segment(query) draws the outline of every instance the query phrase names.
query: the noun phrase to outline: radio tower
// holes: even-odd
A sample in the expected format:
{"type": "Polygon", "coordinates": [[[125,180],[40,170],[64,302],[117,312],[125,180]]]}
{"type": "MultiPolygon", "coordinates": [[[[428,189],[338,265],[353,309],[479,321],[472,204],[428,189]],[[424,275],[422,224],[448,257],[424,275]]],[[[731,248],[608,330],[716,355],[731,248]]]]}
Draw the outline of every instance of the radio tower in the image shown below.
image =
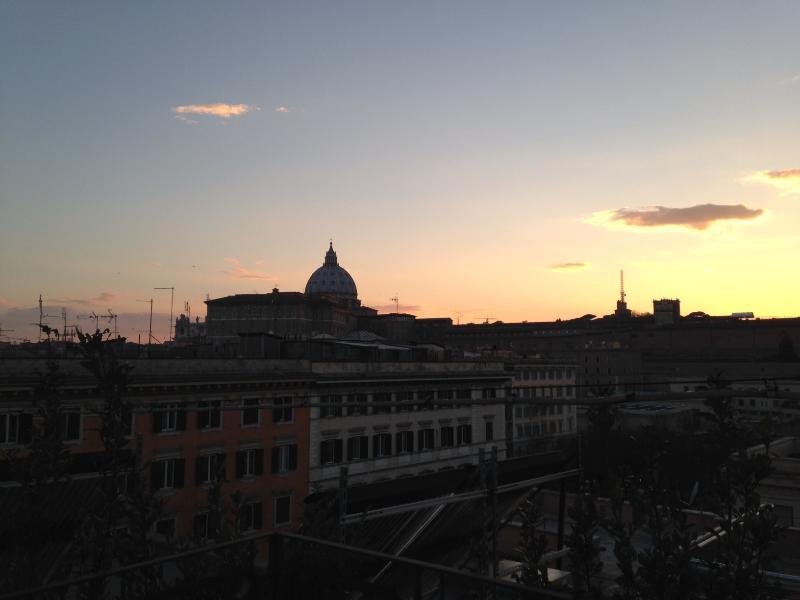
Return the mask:
{"type": "Polygon", "coordinates": [[[632,317],[632,313],[628,308],[625,300],[626,296],[624,289],[624,271],[620,270],[620,297],[617,303],[616,309],[614,314],[617,319],[628,319],[632,317]]]}

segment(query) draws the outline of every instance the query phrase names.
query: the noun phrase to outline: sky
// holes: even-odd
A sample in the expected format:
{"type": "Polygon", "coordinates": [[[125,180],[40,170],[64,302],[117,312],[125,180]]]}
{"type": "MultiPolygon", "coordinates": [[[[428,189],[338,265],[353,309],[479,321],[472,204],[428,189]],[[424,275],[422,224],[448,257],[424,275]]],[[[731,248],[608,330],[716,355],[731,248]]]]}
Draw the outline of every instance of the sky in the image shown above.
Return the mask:
{"type": "Polygon", "coordinates": [[[4,0],[0,4],[0,329],[0,336],[35,337],[39,294],[54,327],[66,307],[69,323],[89,329],[94,322],[77,316],[114,311],[122,334],[134,338],[146,331],[152,297],[156,335],[166,336],[171,293],[154,287],[175,287],[175,314],[188,302],[193,316],[205,315],[203,300],[238,293],[302,290],[332,239],[341,264],[355,278],[363,304],[389,311],[397,294],[401,311],[463,322],[541,320],[610,313],[619,293],[619,271],[624,268],[629,307],[637,311],[652,311],[652,298],[680,298],[684,314],[698,309],[715,315],[749,310],[762,317],[798,315],[800,238],[800,2],[546,2],[542,1],[338,2],[73,1],[4,0]]]}

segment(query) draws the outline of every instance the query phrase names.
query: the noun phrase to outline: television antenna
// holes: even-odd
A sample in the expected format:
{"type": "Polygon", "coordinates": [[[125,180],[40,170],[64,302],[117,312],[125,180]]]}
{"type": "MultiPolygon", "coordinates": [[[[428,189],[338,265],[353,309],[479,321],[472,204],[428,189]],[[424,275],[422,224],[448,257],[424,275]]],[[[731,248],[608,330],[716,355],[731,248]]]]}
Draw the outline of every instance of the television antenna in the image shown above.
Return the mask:
{"type": "Polygon", "coordinates": [[[395,293],[395,294],[390,300],[395,303],[396,313],[399,314],[399,297],[397,293],[395,293]]]}
{"type": "Polygon", "coordinates": [[[150,305],[150,316],[149,320],[148,339],[148,345],[152,344],[153,335],[152,334],[152,328],[153,306],[153,300],[152,298],[148,300],[137,300],[138,302],[149,303],[150,305]]]}
{"type": "Polygon", "coordinates": [[[161,290],[163,291],[170,290],[171,294],[170,309],[170,320],[168,332],[170,341],[173,341],[173,330],[174,326],[173,319],[174,289],[174,287],[155,287],[154,290],[161,290]]]}

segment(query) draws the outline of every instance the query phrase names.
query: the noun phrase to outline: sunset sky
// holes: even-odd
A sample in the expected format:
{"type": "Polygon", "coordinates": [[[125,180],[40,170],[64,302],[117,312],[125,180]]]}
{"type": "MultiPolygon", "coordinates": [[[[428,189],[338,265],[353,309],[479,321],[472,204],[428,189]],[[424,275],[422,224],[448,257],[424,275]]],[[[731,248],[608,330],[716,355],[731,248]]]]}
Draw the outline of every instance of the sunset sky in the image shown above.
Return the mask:
{"type": "Polygon", "coordinates": [[[194,314],[204,315],[203,298],[255,291],[302,290],[332,239],[341,264],[354,276],[362,303],[388,310],[396,292],[405,311],[463,320],[540,320],[610,313],[618,294],[618,271],[624,268],[630,308],[646,312],[655,297],[680,297],[684,314],[699,309],[716,315],[749,310],[762,317],[800,315],[800,2],[781,2],[381,2],[58,1],[2,0],[0,18],[0,327],[16,329],[12,337],[36,336],[30,324],[40,292],[49,315],[66,307],[71,315],[115,311],[123,334],[134,337],[144,326],[145,299],[155,298],[157,334],[166,332],[169,294],[151,288],[174,285],[176,314],[188,299],[194,314]]]}

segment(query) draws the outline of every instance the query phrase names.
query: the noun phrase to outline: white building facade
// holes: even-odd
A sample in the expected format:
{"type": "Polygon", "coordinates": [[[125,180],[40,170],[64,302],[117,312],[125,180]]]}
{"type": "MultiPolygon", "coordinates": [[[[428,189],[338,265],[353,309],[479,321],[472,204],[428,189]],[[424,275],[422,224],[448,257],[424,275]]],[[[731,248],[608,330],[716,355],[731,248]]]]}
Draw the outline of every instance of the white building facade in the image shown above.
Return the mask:
{"type": "Polygon", "coordinates": [[[506,457],[506,426],[505,411],[506,391],[510,384],[510,377],[501,363],[463,362],[345,363],[314,363],[312,368],[317,380],[315,395],[311,399],[309,484],[312,492],[337,487],[342,466],[347,466],[349,484],[367,483],[426,473],[478,463],[480,451],[490,452],[493,446],[497,447],[499,460],[506,457]]]}

